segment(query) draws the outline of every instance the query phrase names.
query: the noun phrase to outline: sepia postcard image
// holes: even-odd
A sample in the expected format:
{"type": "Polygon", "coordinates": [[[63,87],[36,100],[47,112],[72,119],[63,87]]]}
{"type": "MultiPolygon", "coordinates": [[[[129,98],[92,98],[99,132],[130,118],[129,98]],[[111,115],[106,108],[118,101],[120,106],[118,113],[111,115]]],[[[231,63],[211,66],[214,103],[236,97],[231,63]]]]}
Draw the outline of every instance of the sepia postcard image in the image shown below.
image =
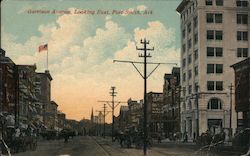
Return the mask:
{"type": "Polygon", "coordinates": [[[194,156],[246,156],[250,155],[250,12],[250,0],[1,0],[0,67],[0,155],[15,156],[138,156],[194,156]]]}

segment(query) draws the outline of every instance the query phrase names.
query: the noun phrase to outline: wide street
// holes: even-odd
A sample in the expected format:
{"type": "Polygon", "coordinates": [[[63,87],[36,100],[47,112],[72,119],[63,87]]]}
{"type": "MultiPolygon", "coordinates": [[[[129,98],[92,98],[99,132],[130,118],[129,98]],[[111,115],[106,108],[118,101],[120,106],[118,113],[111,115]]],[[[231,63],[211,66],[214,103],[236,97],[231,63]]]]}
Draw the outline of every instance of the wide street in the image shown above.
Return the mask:
{"type": "MultiPolygon", "coordinates": [[[[44,141],[40,141],[38,144],[38,148],[34,151],[29,151],[13,154],[13,156],[129,156],[127,155],[134,156],[142,156],[143,154],[142,149],[130,148],[121,148],[118,142],[112,143],[109,138],[103,139],[105,138],[97,137],[82,136],[80,137],[74,137],[73,139],[69,139],[69,143],[64,143],[64,140],[44,141]]],[[[191,145],[187,145],[183,146],[164,143],[160,144],[156,144],[153,148],[148,149],[148,155],[151,156],[189,156],[194,155],[201,156],[208,154],[204,152],[197,152],[197,148],[191,145]]],[[[214,153],[210,153],[210,156],[215,155],[214,153]]]]}

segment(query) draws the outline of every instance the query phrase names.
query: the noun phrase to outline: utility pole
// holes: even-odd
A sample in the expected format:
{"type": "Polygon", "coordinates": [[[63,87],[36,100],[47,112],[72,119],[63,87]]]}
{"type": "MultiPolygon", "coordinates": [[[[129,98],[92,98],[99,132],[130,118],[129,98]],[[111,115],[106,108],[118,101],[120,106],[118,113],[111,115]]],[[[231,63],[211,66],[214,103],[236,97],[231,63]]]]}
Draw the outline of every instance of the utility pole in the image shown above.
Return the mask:
{"type": "Polygon", "coordinates": [[[114,111],[117,106],[121,103],[127,103],[125,102],[119,101],[115,101],[114,98],[116,96],[117,92],[115,92],[115,88],[117,87],[111,86],[111,92],[109,92],[112,98],[112,100],[110,101],[99,101],[97,102],[102,102],[102,103],[104,102],[108,104],[112,110],[112,142],[114,141],[113,137],[114,139],[114,111]]]}
{"type": "Polygon", "coordinates": [[[114,97],[116,96],[117,92],[115,92],[115,87],[113,86],[112,85],[110,94],[112,98],[112,141],[113,143],[114,131],[114,97]]]}
{"type": "MultiPolygon", "coordinates": [[[[103,113],[103,136],[105,139],[105,132],[106,134],[105,127],[105,120],[106,114],[107,116],[110,111],[106,111],[107,107],[105,103],[104,102],[103,111],[96,111],[99,112],[103,113]]],[[[100,124],[101,124],[101,123],[100,122],[100,124]]]]}
{"type": "Polygon", "coordinates": [[[147,149],[148,132],[147,129],[147,106],[148,108],[147,103],[147,57],[151,57],[149,52],[149,54],[147,54],[147,50],[152,51],[154,50],[154,46],[152,49],[149,49],[147,48],[147,44],[149,44],[149,41],[145,41],[147,40],[145,38],[143,42],[141,39],[141,43],[145,47],[141,48],[136,47],[136,50],[140,50],[144,51],[144,56],[143,54],[139,54],[139,57],[143,57],[144,59],[144,121],[143,125],[144,131],[144,147],[143,152],[144,150],[144,155],[146,155],[147,149]]]}
{"type": "MultiPolygon", "coordinates": [[[[161,64],[167,64],[169,63],[157,63],[147,62],[147,58],[152,56],[149,54],[151,53],[147,54],[147,51],[152,51],[155,49],[153,48],[147,48],[147,46],[149,43],[150,42],[145,40],[147,39],[142,40],[142,38],[140,43],[143,45],[143,48],[138,48],[136,45],[136,50],[139,50],[143,51],[143,54],[139,54],[139,57],[143,57],[144,58],[144,62],[128,61],[114,60],[113,62],[131,63],[144,80],[144,115],[143,127],[144,135],[144,146],[143,151],[144,155],[147,155],[147,143],[148,139],[147,120],[147,85],[147,79],[157,68],[161,64]],[[147,64],[157,64],[157,65],[147,76],[147,64]],[[144,74],[141,73],[135,64],[143,64],[144,66],[144,74]]],[[[177,65],[176,63],[171,63],[169,64],[174,64],[177,65]]]]}
{"type": "Polygon", "coordinates": [[[230,91],[230,125],[229,126],[232,133],[232,91],[233,87],[232,82],[229,87],[230,91]]]}

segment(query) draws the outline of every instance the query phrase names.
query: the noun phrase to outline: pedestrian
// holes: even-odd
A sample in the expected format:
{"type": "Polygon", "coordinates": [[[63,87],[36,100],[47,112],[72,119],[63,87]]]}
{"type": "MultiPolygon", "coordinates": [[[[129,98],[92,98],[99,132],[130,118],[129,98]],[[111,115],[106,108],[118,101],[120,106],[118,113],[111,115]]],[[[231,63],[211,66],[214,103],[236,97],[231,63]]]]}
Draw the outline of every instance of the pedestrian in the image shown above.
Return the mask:
{"type": "Polygon", "coordinates": [[[64,132],[64,143],[67,143],[69,138],[68,132],[64,132]]]}
{"type": "Polygon", "coordinates": [[[188,138],[187,132],[184,132],[184,138],[183,142],[187,142],[188,138]]]}
{"type": "Polygon", "coordinates": [[[162,135],[158,134],[158,143],[161,143],[161,136],[162,135]]]}

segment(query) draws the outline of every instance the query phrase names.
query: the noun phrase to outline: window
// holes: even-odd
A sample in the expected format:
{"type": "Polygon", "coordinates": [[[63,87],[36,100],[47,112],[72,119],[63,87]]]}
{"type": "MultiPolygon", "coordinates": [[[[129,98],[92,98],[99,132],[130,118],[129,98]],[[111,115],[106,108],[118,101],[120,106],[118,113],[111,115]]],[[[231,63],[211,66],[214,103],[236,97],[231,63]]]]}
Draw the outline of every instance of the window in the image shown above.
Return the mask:
{"type": "Polygon", "coordinates": [[[207,23],[222,23],[223,15],[221,14],[207,13],[206,18],[207,16],[207,23]]]}
{"type": "Polygon", "coordinates": [[[190,38],[188,41],[188,48],[189,50],[192,46],[192,40],[190,38]]]}
{"type": "Polygon", "coordinates": [[[193,22],[194,28],[196,28],[198,23],[198,18],[196,17],[198,16],[194,17],[193,22]]]}
{"type": "Polygon", "coordinates": [[[183,53],[185,53],[186,49],[186,45],[184,43],[182,47],[183,53]]]}
{"type": "Polygon", "coordinates": [[[191,53],[188,57],[188,63],[189,65],[192,61],[192,57],[191,53]]]}
{"type": "Polygon", "coordinates": [[[209,74],[210,73],[214,73],[214,64],[207,64],[207,73],[209,74]]]}
{"type": "Polygon", "coordinates": [[[223,6],[223,0],[216,0],[216,6],[223,6]]]}
{"type": "Polygon", "coordinates": [[[194,88],[196,93],[198,92],[199,87],[198,82],[196,82],[194,87],[196,88],[194,88]]]}
{"type": "Polygon", "coordinates": [[[246,14],[237,14],[237,24],[248,24],[248,15],[246,14]]]}
{"type": "Polygon", "coordinates": [[[207,33],[207,39],[209,40],[213,40],[214,38],[214,31],[212,30],[208,30],[207,33]]]}
{"type": "Polygon", "coordinates": [[[188,26],[188,31],[190,34],[191,30],[191,23],[189,23],[188,26]]]}
{"type": "Polygon", "coordinates": [[[206,0],[206,5],[209,6],[213,5],[212,0],[206,0]]]}
{"type": "Polygon", "coordinates": [[[223,64],[216,64],[216,73],[223,73],[223,64]]]}
{"type": "Polygon", "coordinates": [[[247,7],[248,5],[248,0],[237,0],[236,4],[238,8],[239,7],[247,7]]]}
{"type": "Polygon", "coordinates": [[[237,48],[237,57],[248,57],[248,48],[237,48]]]}
{"type": "Polygon", "coordinates": [[[223,15],[221,14],[216,14],[214,15],[215,17],[215,23],[222,23],[223,19],[223,15]]]}
{"type": "Polygon", "coordinates": [[[185,67],[186,65],[186,59],[184,58],[182,62],[182,66],[185,67]]]}
{"type": "Polygon", "coordinates": [[[213,98],[209,100],[208,104],[207,109],[222,109],[222,103],[220,99],[216,98],[213,98]]]}
{"type": "Polygon", "coordinates": [[[198,74],[198,66],[195,66],[194,71],[196,77],[198,74]]]}
{"type": "Polygon", "coordinates": [[[207,90],[215,90],[222,91],[223,89],[223,81],[207,81],[207,90]]]}
{"type": "Polygon", "coordinates": [[[212,47],[207,47],[207,56],[214,56],[214,48],[212,47]]]}
{"type": "Polygon", "coordinates": [[[182,89],[183,93],[184,97],[186,94],[186,87],[183,87],[183,91],[182,89]]]}
{"type": "Polygon", "coordinates": [[[219,47],[216,47],[215,50],[216,50],[215,53],[216,57],[222,57],[223,55],[223,48],[219,47]]]}
{"type": "Polygon", "coordinates": [[[192,77],[192,70],[189,70],[188,73],[188,78],[191,79],[192,77]]]}
{"type": "Polygon", "coordinates": [[[210,57],[214,56],[218,57],[222,57],[223,55],[223,48],[219,47],[207,47],[207,56],[210,57]]]}
{"type": "Polygon", "coordinates": [[[194,36],[194,43],[195,45],[198,41],[198,36],[197,32],[194,36]]]}
{"type": "Polygon", "coordinates": [[[183,73],[183,82],[187,81],[186,80],[186,73],[183,73]]]}
{"type": "Polygon", "coordinates": [[[194,59],[197,60],[198,58],[198,49],[194,51],[194,59]]]}
{"type": "Polygon", "coordinates": [[[207,90],[214,90],[214,81],[208,81],[207,84],[207,90]]]}
{"type": "Polygon", "coordinates": [[[210,13],[207,13],[206,15],[207,19],[207,23],[213,23],[214,21],[214,14],[210,13]]]}
{"type": "Polygon", "coordinates": [[[186,33],[185,29],[185,27],[182,31],[182,37],[185,38],[185,31],[186,33]]]}
{"type": "Polygon", "coordinates": [[[189,85],[188,88],[188,93],[191,94],[192,92],[192,85],[189,85]]]}
{"type": "Polygon", "coordinates": [[[208,74],[213,73],[223,73],[223,64],[207,64],[207,72],[208,74]]]}
{"type": "Polygon", "coordinates": [[[207,81],[207,90],[211,91],[214,90],[222,91],[223,89],[223,81],[207,81]]]}
{"type": "Polygon", "coordinates": [[[244,31],[237,31],[237,40],[242,40],[247,41],[248,39],[248,32],[244,31]]]}
{"type": "Polygon", "coordinates": [[[214,40],[212,39],[218,40],[222,40],[223,39],[223,35],[222,31],[207,30],[207,39],[210,40],[214,40]]]}
{"type": "Polygon", "coordinates": [[[223,89],[223,82],[221,81],[216,81],[216,90],[222,91],[223,89]]]}
{"type": "Polygon", "coordinates": [[[223,36],[222,31],[215,31],[216,40],[222,40],[223,38],[223,36]]]}

